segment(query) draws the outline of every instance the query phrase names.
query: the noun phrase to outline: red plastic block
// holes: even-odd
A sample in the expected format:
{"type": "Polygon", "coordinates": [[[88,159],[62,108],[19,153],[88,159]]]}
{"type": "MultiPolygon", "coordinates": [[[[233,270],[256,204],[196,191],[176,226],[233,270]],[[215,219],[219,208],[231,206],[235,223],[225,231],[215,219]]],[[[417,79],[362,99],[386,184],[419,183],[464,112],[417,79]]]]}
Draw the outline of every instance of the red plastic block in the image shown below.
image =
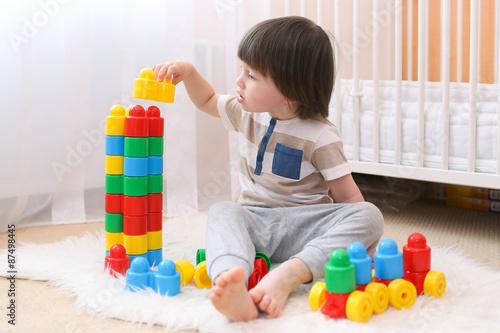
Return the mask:
{"type": "Polygon", "coordinates": [[[426,238],[422,234],[418,233],[414,233],[409,236],[408,240],[408,244],[403,247],[403,265],[404,271],[417,272],[428,272],[431,267],[431,251],[430,247],[426,245],[426,238]]]}
{"type": "Polygon", "coordinates": [[[161,212],[162,212],[163,208],[163,197],[162,193],[150,193],[152,194],[148,194],[148,213],[161,212]]]}
{"type": "Polygon", "coordinates": [[[394,280],[388,280],[377,278],[376,275],[373,279],[373,282],[376,282],[385,284],[387,286],[394,280]]]}
{"type": "Polygon", "coordinates": [[[123,233],[126,235],[142,235],[147,234],[147,215],[143,215],[135,216],[124,215],[123,218],[123,233]]]}
{"type": "Polygon", "coordinates": [[[347,293],[341,294],[333,293],[326,291],[326,301],[324,305],[321,309],[321,312],[325,315],[334,318],[346,318],[346,312],[345,312],[347,301],[351,293],[347,293]]]}
{"type": "Polygon", "coordinates": [[[126,255],[126,251],[124,247],[119,244],[114,244],[110,249],[109,255],[105,257],[105,270],[109,268],[109,273],[115,277],[118,277],[118,273],[125,276],[127,270],[130,266],[130,258],[126,255]]]}
{"type": "Polygon", "coordinates": [[[148,118],[149,124],[149,136],[158,137],[160,137],[164,136],[164,118],[161,117],[160,111],[158,107],[154,106],[149,106],[146,112],[146,117],[148,118]]]}
{"type": "Polygon", "coordinates": [[[105,212],[108,213],[113,213],[117,214],[123,212],[123,195],[121,194],[110,194],[106,193],[105,196],[105,212]]]}
{"type": "Polygon", "coordinates": [[[124,130],[125,136],[132,137],[148,137],[148,120],[145,116],[145,111],[143,107],[139,105],[133,105],[129,111],[129,115],[125,119],[125,128],[124,130]]]}
{"type": "Polygon", "coordinates": [[[124,196],[123,199],[123,214],[126,215],[146,215],[147,213],[147,195],[145,196],[124,196]]]}
{"type": "Polygon", "coordinates": [[[261,258],[254,260],[254,270],[248,281],[248,290],[250,290],[255,287],[264,276],[268,273],[268,269],[267,264],[265,260],[261,258]]]}
{"type": "Polygon", "coordinates": [[[415,272],[405,271],[404,276],[403,278],[411,283],[415,286],[417,291],[417,295],[421,295],[424,294],[424,285],[425,279],[428,273],[429,272],[415,272]]]}
{"type": "Polygon", "coordinates": [[[365,291],[367,286],[369,285],[367,284],[363,284],[365,285],[356,285],[356,290],[361,291],[365,291]]]}
{"type": "Polygon", "coordinates": [[[162,229],[162,212],[155,212],[153,213],[148,213],[147,216],[147,232],[163,230],[162,229]]]}

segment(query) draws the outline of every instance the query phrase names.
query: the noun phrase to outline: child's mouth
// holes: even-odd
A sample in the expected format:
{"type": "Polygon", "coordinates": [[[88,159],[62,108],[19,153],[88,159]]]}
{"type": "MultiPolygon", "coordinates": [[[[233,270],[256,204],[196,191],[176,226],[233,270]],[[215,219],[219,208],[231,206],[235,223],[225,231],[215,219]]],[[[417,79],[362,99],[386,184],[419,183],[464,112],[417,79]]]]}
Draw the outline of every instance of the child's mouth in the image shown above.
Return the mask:
{"type": "Polygon", "coordinates": [[[243,103],[245,100],[245,98],[240,95],[237,96],[237,100],[239,103],[243,103]]]}

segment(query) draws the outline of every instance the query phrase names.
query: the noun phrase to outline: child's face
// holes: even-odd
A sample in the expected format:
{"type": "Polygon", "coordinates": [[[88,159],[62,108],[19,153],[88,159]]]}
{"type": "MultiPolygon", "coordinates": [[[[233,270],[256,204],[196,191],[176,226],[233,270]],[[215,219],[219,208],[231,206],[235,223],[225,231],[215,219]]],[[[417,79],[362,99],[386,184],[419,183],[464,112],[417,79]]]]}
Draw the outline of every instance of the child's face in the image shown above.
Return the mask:
{"type": "Polygon", "coordinates": [[[249,67],[246,63],[242,62],[242,70],[240,75],[236,80],[238,96],[238,101],[244,110],[250,112],[268,112],[271,116],[281,120],[290,119],[296,117],[294,105],[289,102],[281,93],[269,77],[265,77],[259,72],[249,67]]]}

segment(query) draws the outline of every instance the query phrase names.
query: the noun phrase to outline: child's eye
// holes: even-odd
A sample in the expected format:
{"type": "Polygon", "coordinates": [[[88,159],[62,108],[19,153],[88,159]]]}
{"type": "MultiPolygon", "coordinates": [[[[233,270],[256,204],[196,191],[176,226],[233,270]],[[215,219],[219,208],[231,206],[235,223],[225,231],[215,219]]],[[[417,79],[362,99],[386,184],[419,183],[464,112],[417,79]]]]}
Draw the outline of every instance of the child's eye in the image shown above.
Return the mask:
{"type": "Polygon", "coordinates": [[[250,80],[255,80],[255,77],[250,73],[249,72],[248,77],[250,80]]]}

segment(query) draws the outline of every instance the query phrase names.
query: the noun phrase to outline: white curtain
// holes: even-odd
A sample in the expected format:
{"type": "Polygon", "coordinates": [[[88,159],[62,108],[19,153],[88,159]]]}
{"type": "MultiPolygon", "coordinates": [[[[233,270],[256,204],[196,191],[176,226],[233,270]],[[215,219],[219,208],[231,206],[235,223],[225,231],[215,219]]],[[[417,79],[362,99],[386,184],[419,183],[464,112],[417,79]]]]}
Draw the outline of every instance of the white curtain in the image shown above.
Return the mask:
{"type": "MultiPolygon", "coordinates": [[[[151,0],[147,1],[119,0],[25,0],[21,1],[0,1],[0,51],[2,64],[0,68],[0,115],[0,232],[5,231],[10,223],[18,228],[54,224],[102,221],[104,217],[104,167],[105,145],[104,122],[113,104],[149,106],[150,102],[131,98],[133,83],[141,69],[172,59],[184,59],[192,62],[220,93],[234,93],[239,66],[236,51],[240,38],[251,26],[267,18],[284,15],[286,6],[290,15],[302,14],[316,21],[318,4],[322,6],[322,25],[333,33],[333,1],[209,0],[151,0]]],[[[194,109],[181,82],[176,88],[175,103],[158,105],[165,120],[164,173],[164,215],[171,216],[199,210],[204,211],[217,201],[235,199],[239,186],[235,178],[237,145],[236,138],[226,132],[219,121],[194,109]]],[[[340,40],[350,44],[352,7],[341,1],[348,14],[342,16],[343,35],[340,40]]],[[[340,56],[341,77],[350,77],[350,55],[340,56]]]]}
{"type": "MultiPolygon", "coordinates": [[[[2,64],[0,68],[0,131],[1,135],[0,202],[0,232],[6,231],[8,224],[15,224],[19,228],[52,224],[98,221],[104,219],[104,167],[105,145],[104,120],[113,104],[149,106],[150,102],[131,98],[133,83],[141,69],[169,60],[182,59],[193,62],[221,93],[234,93],[237,69],[236,46],[243,32],[255,23],[268,17],[268,2],[227,0],[215,1],[175,0],[142,1],[25,0],[0,2],[0,48],[2,64]]],[[[218,200],[231,200],[229,137],[218,121],[194,109],[181,83],[176,90],[175,103],[159,105],[165,119],[164,176],[164,215],[176,215],[195,210],[205,210],[218,200]]]]}

